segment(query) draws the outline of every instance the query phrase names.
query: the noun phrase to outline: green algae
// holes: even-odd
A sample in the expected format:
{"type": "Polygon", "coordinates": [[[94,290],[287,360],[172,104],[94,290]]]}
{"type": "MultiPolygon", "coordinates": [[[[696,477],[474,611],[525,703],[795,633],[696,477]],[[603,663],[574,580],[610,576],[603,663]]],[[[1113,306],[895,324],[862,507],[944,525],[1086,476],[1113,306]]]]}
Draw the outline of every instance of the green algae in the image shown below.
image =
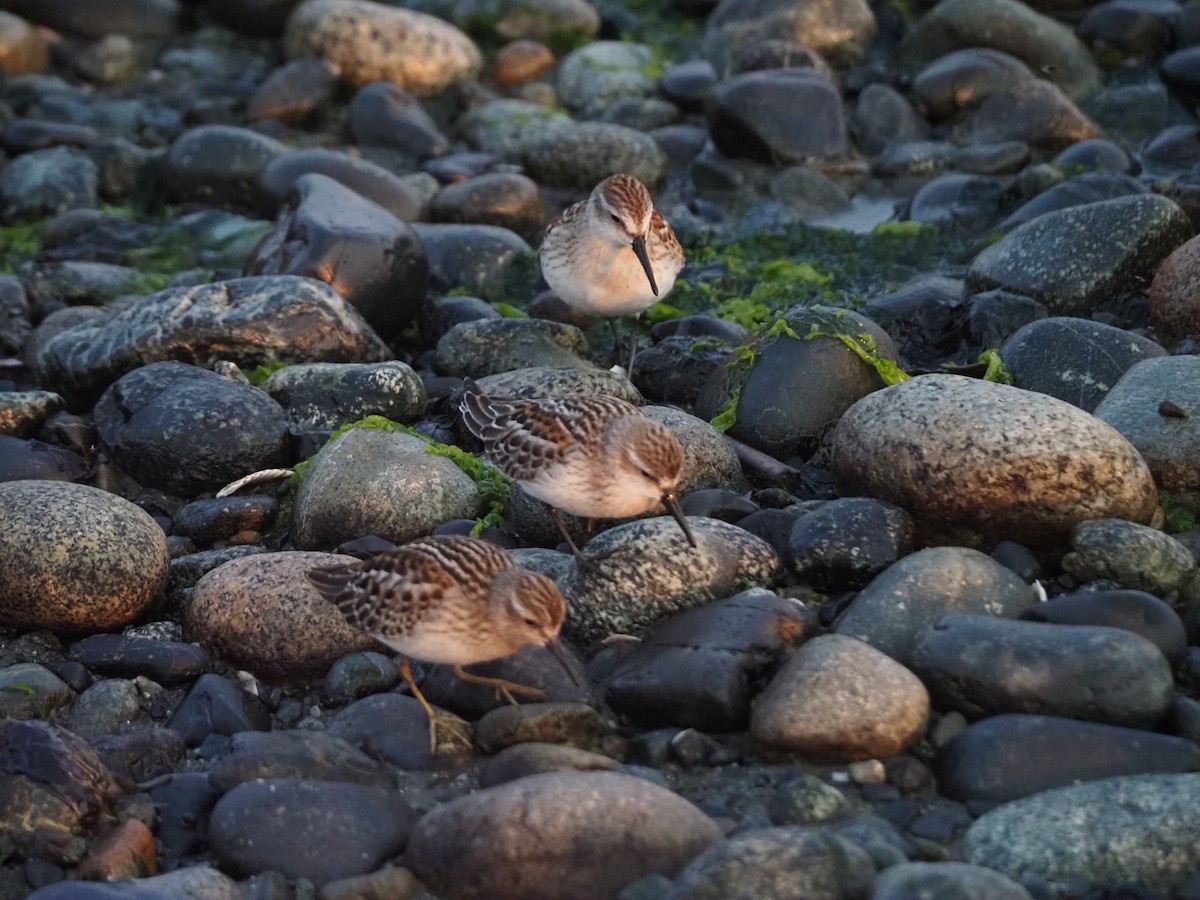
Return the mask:
{"type": "Polygon", "coordinates": [[[986,366],[986,370],[983,376],[983,380],[1008,385],[1012,385],[1012,376],[1010,371],[1004,363],[997,349],[989,349],[980,354],[978,362],[986,366]]]}

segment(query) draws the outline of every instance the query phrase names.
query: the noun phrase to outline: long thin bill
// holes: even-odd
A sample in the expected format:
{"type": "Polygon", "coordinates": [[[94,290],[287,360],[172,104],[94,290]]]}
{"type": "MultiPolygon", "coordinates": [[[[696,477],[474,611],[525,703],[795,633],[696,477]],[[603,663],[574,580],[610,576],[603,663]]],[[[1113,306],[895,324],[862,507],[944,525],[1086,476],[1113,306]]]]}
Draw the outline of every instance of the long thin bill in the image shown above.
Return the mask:
{"type": "Polygon", "coordinates": [[[654,296],[658,296],[659,294],[652,267],[647,251],[644,237],[639,235],[633,239],[631,246],[634,252],[642,266],[648,278],[654,296]]]}
{"type": "Polygon", "coordinates": [[[679,524],[686,536],[689,543],[693,548],[697,548],[697,543],[693,533],[673,493],[668,493],[663,496],[663,502],[672,515],[679,524]]]}
{"type": "Polygon", "coordinates": [[[576,676],[569,663],[565,653],[560,643],[556,638],[546,643],[546,647],[556,659],[570,678],[573,684],[580,686],[580,681],[576,676]]]}

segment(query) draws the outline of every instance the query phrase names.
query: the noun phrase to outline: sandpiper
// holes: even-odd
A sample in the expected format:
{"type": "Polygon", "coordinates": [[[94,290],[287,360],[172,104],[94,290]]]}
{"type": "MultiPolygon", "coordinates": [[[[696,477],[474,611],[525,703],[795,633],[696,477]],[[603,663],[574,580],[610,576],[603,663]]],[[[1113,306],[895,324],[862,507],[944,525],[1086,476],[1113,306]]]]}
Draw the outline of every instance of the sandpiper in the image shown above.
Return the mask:
{"type": "Polygon", "coordinates": [[[581,569],[590,568],[590,561],[580,552],[560,518],[558,510],[589,518],[626,518],[646,513],[661,503],[673,514],[693,548],[696,540],[675,498],[683,461],[682,448],[672,431],[627,401],[604,395],[569,395],[536,399],[510,399],[485,396],[468,385],[459,405],[468,429],[483,442],[487,455],[502,472],[536,498],[548,504],[554,522],[571,549],[581,569]]]}
{"type": "Polygon", "coordinates": [[[684,262],[683,252],[668,222],[654,209],[649,191],[641,181],[629,175],[614,174],[598,184],[588,198],[567,208],[549,225],[539,251],[540,268],[548,285],[566,305],[590,315],[607,318],[636,316],[669,293],[684,262]]]}
{"type": "Polygon", "coordinates": [[[517,566],[506,551],[485,541],[456,535],[426,537],[362,561],[310,569],[306,576],[323,597],[336,606],[349,625],[368,633],[405,657],[399,671],[430,720],[430,753],[437,753],[437,724],[456,732],[453,717],[436,712],[421,693],[412,676],[408,658],[453,665],[454,675],[467,682],[489,686],[515,704],[514,694],[541,696],[541,689],[466,673],[462,666],[507,657],[528,644],[546,645],[571,675],[557,638],[565,617],[565,602],[555,583],[545,576],[517,566]]]}

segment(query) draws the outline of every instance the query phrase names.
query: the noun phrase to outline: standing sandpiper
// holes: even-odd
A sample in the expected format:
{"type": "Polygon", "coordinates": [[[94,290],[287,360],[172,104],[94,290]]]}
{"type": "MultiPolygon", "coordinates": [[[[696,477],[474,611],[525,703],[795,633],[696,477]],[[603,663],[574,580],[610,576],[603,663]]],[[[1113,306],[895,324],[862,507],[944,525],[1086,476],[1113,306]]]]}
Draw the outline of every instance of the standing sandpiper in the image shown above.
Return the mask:
{"type": "Polygon", "coordinates": [[[489,686],[515,704],[514,693],[540,697],[542,690],[465,672],[461,666],[507,657],[528,644],[545,645],[571,674],[556,639],[565,618],[565,603],[555,583],[545,576],[517,566],[506,551],[485,541],[461,536],[446,535],[423,538],[359,562],[310,569],[306,576],[323,597],[336,606],[349,625],[366,632],[405,656],[399,671],[430,719],[430,753],[436,753],[438,720],[449,730],[456,731],[453,718],[435,712],[415,684],[407,656],[433,663],[453,664],[454,675],[466,682],[489,686]]]}
{"type": "Polygon", "coordinates": [[[588,198],[565,209],[549,226],[538,253],[541,271],[548,285],[563,302],[574,309],[593,316],[608,318],[639,315],[671,290],[684,261],[683,251],[668,222],[654,210],[650,194],[644,183],[631,176],[616,173],[598,184],[588,198]]]}
{"type": "Polygon", "coordinates": [[[603,395],[570,395],[532,400],[489,398],[468,386],[459,405],[468,429],[483,442],[485,451],[499,469],[536,498],[548,504],[552,518],[583,570],[590,566],[563,525],[558,510],[589,518],[624,518],[640,515],[663,503],[679,523],[692,547],[697,544],[675,496],[683,461],[682,448],[672,431],[627,401],[603,395]]]}

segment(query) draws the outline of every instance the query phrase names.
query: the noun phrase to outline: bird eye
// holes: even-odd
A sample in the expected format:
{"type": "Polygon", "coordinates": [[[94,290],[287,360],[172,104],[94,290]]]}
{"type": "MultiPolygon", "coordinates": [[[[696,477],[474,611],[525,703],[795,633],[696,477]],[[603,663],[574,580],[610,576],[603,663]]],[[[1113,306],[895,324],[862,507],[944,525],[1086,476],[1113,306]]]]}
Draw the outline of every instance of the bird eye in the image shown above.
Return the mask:
{"type": "Polygon", "coordinates": [[[537,620],[531,617],[525,617],[523,623],[532,628],[536,628],[539,624],[537,620]]]}
{"type": "Polygon", "coordinates": [[[611,214],[611,220],[620,225],[621,221],[619,215],[615,214],[611,214]]]}

